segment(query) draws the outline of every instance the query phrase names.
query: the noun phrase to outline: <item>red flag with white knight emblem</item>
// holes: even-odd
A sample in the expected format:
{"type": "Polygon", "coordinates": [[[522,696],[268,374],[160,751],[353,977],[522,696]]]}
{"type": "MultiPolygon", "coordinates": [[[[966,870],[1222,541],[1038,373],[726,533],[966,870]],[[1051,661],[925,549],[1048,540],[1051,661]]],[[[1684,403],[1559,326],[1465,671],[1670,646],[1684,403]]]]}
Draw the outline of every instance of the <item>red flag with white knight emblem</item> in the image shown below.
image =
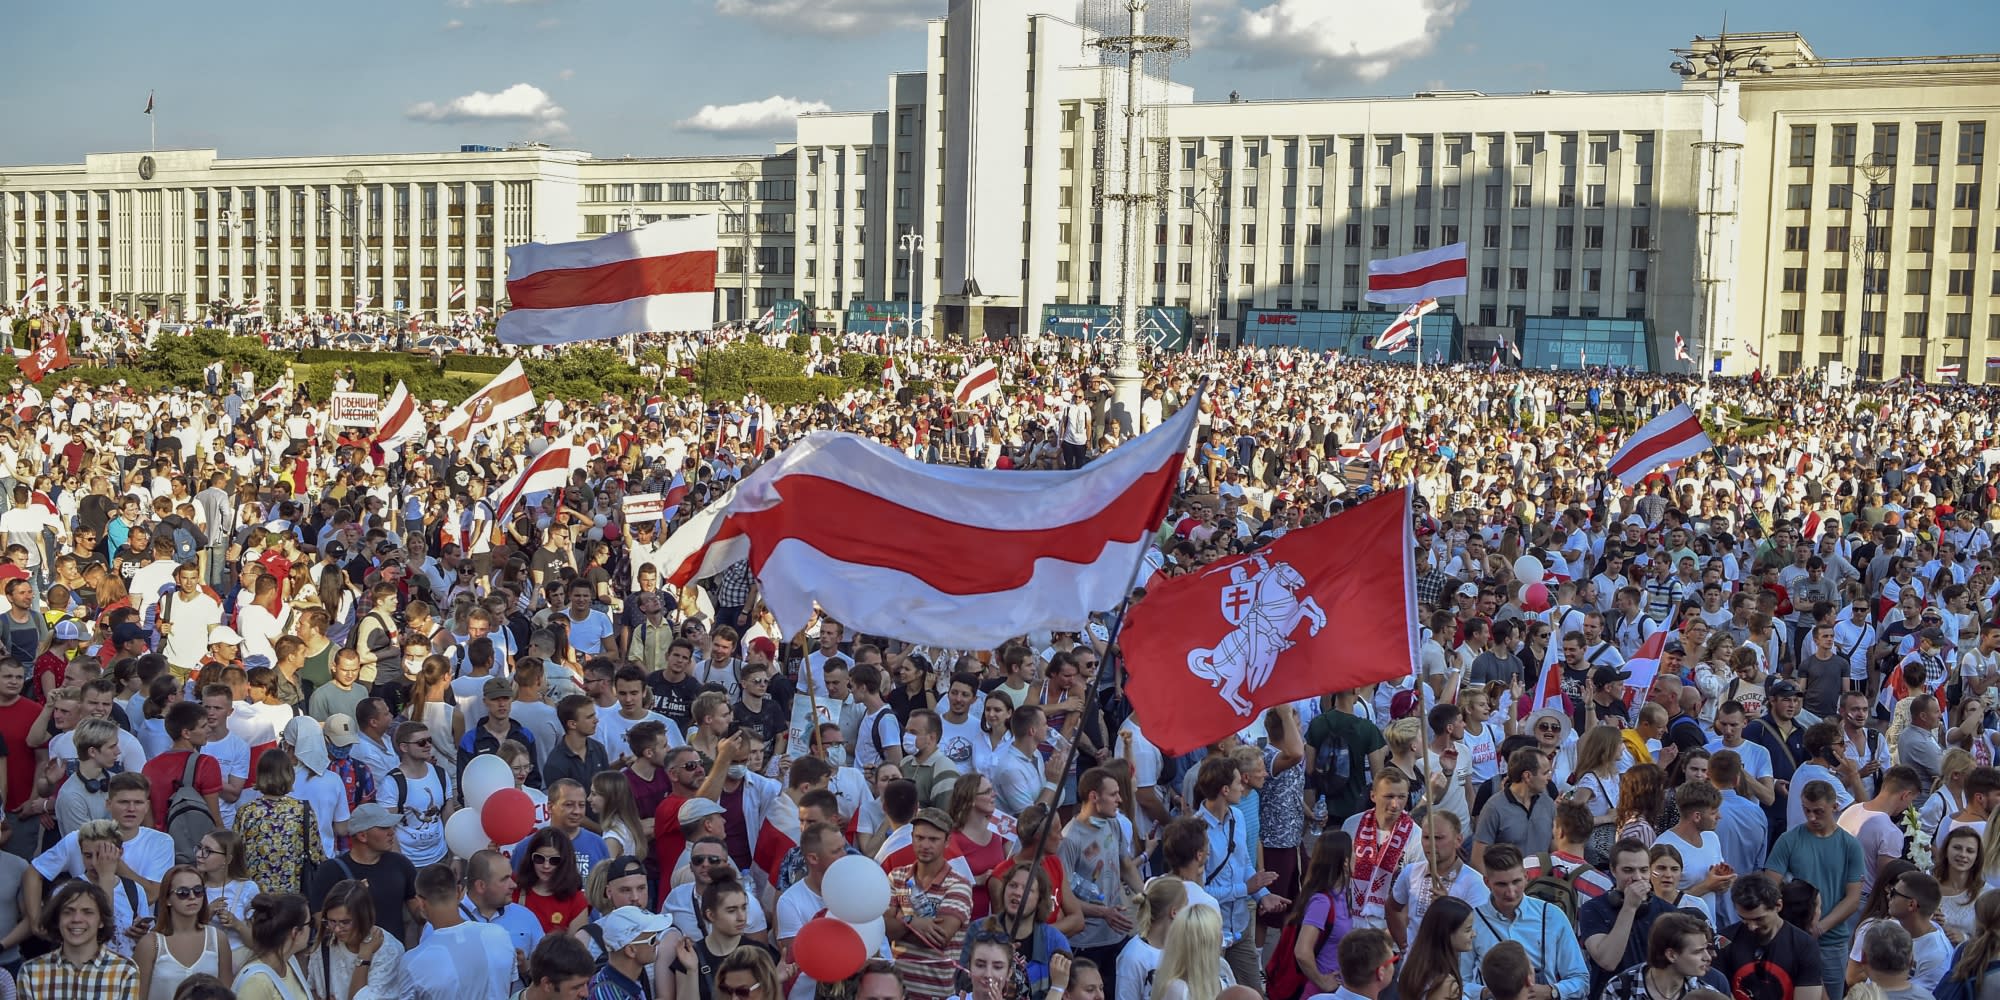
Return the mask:
{"type": "Polygon", "coordinates": [[[1314,527],[1289,532],[1265,548],[1161,583],[1129,611],[1121,639],[1133,682],[1126,689],[1148,738],[1170,756],[1185,753],[1248,726],[1262,711],[1281,704],[1414,673],[1418,642],[1414,591],[1412,493],[1407,488],[1354,507],[1314,527]]]}
{"type": "Polygon", "coordinates": [[[31,353],[19,361],[20,370],[30,381],[38,383],[49,373],[69,366],[71,362],[67,346],[67,338],[61,325],[52,323],[42,343],[31,353]]]}

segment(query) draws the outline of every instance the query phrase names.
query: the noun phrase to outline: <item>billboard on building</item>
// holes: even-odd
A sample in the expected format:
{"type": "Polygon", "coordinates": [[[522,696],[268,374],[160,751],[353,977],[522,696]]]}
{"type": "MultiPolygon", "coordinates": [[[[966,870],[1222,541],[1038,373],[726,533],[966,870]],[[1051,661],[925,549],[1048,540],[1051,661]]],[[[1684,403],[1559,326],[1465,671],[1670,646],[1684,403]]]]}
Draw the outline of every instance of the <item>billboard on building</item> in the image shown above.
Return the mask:
{"type": "MultiPolygon", "coordinates": [[[[1370,349],[1373,341],[1397,319],[1397,311],[1251,309],[1243,314],[1239,343],[1249,346],[1295,347],[1314,352],[1340,351],[1342,357],[1387,362],[1414,363],[1416,355],[1407,350],[1392,355],[1370,349]]],[[[1441,356],[1445,364],[1462,360],[1461,324],[1455,315],[1442,310],[1422,317],[1420,331],[1422,358],[1427,365],[1441,356]]]]}
{"type": "MultiPolygon", "coordinates": [[[[1053,304],[1043,306],[1041,333],[1061,338],[1091,340],[1118,336],[1120,332],[1119,307],[1114,305],[1084,304],[1053,304]]],[[[1193,325],[1187,308],[1148,305],[1140,310],[1139,337],[1161,350],[1176,351],[1184,350],[1193,335],[1193,325]]]]}

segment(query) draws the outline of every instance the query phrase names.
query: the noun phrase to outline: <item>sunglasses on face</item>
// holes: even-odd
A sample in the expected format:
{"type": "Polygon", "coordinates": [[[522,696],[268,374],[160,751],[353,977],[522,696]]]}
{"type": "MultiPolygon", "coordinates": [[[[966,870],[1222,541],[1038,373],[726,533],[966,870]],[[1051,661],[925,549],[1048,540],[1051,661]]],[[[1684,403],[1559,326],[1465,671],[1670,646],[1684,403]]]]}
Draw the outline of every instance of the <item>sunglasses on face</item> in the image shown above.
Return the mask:
{"type": "Polygon", "coordinates": [[[411,746],[422,748],[433,746],[433,741],[428,738],[417,740],[409,741],[402,745],[411,746]]]}
{"type": "Polygon", "coordinates": [[[730,986],[717,983],[716,990],[727,996],[740,999],[754,996],[758,991],[758,987],[755,983],[747,986],[730,986]]]}
{"type": "Polygon", "coordinates": [[[532,861],[538,865],[552,866],[557,864],[562,860],[559,854],[549,854],[537,853],[532,855],[532,861]]]}
{"type": "Polygon", "coordinates": [[[175,899],[188,899],[201,898],[205,896],[205,889],[200,886],[184,886],[172,888],[171,892],[175,899]]]}
{"type": "Polygon", "coordinates": [[[721,865],[727,863],[729,859],[725,857],[717,856],[702,856],[698,855],[691,859],[691,865],[721,865]]]}

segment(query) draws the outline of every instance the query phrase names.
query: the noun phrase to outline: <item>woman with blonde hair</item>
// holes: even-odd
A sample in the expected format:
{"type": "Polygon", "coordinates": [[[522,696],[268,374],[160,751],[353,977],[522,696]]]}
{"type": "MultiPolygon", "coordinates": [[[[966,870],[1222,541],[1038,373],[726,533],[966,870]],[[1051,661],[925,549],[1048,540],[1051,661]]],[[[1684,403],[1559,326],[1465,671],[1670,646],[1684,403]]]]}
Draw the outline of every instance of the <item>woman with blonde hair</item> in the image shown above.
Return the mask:
{"type": "MultiPolygon", "coordinates": [[[[1387,751],[1384,767],[1394,765],[1411,779],[1408,809],[1414,809],[1427,799],[1425,783],[1418,778],[1424,772],[1419,755],[1422,728],[1419,720],[1412,716],[1396,720],[1382,729],[1387,751]]],[[[1440,769],[1439,776],[1445,777],[1440,769]]]]}
{"type": "Polygon", "coordinates": [[[643,827],[629,783],[622,770],[601,771],[592,777],[589,788],[588,804],[592,812],[600,821],[602,837],[612,858],[627,854],[641,854],[648,843],[642,836],[643,827]]]}
{"type": "Polygon", "coordinates": [[[1186,906],[1187,894],[1183,880],[1173,876],[1161,876],[1150,880],[1136,900],[1137,910],[1133,934],[1120,951],[1116,962],[1114,981],[1118,983],[1144,983],[1152,981],[1156,974],[1170,929],[1186,906]]]}
{"type": "Polygon", "coordinates": [[[1732,663],[1737,641],[1726,631],[1718,631],[1712,634],[1702,650],[1701,661],[1694,670],[1695,684],[1704,697],[1701,722],[1712,725],[1715,713],[1723,701],[1729,700],[1724,693],[1736,677],[1732,663]]]}
{"type": "Polygon", "coordinates": [[[1941,755],[1933,788],[1918,808],[1921,828],[1932,832],[1934,841],[1943,831],[1941,826],[1964,809],[1967,799],[1964,787],[1967,776],[1976,764],[1972,755],[1964,749],[1953,747],[1941,755]]]}
{"type": "Polygon", "coordinates": [[[1995,967],[2000,961],[2000,893],[1985,893],[1974,907],[1975,925],[1979,930],[1958,949],[1955,961],[1939,985],[1939,990],[1954,982],[1969,982],[1971,996],[1982,998],[2000,996],[2000,968],[1995,967]]]}
{"type": "Polygon", "coordinates": [[[412,685],[407,715],[411,721],[424,723],[432,732],[438,764],[449,771],[456,765],[456,748],[464,735],[465,719],[451,696],[452,666],[445,655],[434,654],[424,659],[418,676],[412,685]],[[449,733],[449,739],[436,738],[449,733]]]}
{"type": "Polygon", "coordinates": [[[1572,799],[1588,805],[1597,824],[1611,824],[1618,813],[1620,780],[1618,766],[1625,748],[1621,730],[1614,726],[1592,726],[1579,739],[1574,772],[1570,779],[1572,799]]]}
{"type": "Polygon", "coordinates": [[[1225,985],[1225,967],[1221,959],[1223,949],[1220,916],[1213,907],[1199,906],[1183,910],[1168,931],[1152,990],[1152,1000],[1215,1000],[1225,985]]]}

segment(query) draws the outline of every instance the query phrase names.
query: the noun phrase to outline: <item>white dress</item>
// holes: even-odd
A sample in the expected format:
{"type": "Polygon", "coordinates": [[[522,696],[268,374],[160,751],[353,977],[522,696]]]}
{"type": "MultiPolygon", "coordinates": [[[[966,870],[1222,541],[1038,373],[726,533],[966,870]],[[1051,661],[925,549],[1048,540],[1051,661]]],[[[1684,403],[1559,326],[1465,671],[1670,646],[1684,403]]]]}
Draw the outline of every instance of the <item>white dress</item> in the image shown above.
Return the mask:
{"type": "Polygon", "coordinates": [[[172,1000],[180,984],[189,977],[196,974],[218,975],[219,971],[219,956],[222,945],[221,934],[217,928],[210,926],[203,928],[203,951],[193,965],[184,965],[173,953],[163,935],[155,933],[156,956],[146,1000],[172,1000]]]}

